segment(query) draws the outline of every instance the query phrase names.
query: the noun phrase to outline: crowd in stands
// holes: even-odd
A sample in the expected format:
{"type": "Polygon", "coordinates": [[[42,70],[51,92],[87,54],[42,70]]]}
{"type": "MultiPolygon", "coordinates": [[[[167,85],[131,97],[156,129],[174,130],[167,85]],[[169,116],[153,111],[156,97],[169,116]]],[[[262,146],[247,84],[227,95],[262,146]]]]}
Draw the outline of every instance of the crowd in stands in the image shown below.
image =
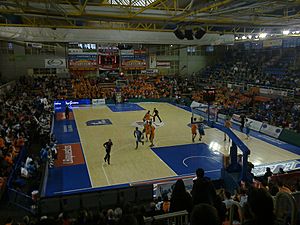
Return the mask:
{"type": "Polygon", "coordinates": [[[213,82],[216,80],[227,82],[242,83],[276,87],[292,89],[299,87],[300,81],[299,76],[299,72],[295,71],[293,65],[295,61],[286,56],[275,51],[246,51],[239,49],[234,49],[225,52],[224,59],[212,66],[208,66],[200,75],[201,77],[209,82],[213,82]]]}
{"type": "MultiPolygon", "coordinates": [[[[126,202],[113,208],[104,209],[100,208],[94,210],[88,209],[83,209],[78,212],[63,212],[56,216],[41,216],[40,218],[24,216],[23,222],[17,222],[9,217],[6,224],[20,224],[71,225],[132,225],[145,225],[145,218],[152,218],[158,215],[185,210],[188,212],[190,225],[227,225],[229,220],[230,212],[231,208],[234,207],[233,216],[234,224],[249,225],[260,225],[264,224],[271,225],[279,224],[278,219],[274,213],[274,196],[279,192],[291,193],[291,190],[281,182],[277,182],[272,181],[273,174],[269,168],[267,168],[265,175],[257,179],[261,180],[252,184],[242,185],[235,193],[231,193],[223,189],[216,190],[211,180],[205,176],[203,169],[199,168],[196,172],[197,177],[193,181],[193,186],[190,192],[186,190],[183,180],[178,179],[172,188],[171,196],[166,195],[156,198],[152,203],[136,205],[126,202]]],[[[156,222],[155,224],[163,225],[165,222],[156,222]]],[[[298,191],[299,185],[292,191],[298,191]]],[[[279,173],[284,174],[285,172],[281,169],[279,173]]]]}
{"type": "Polygon", "coordinates": [[[44,78],[32,79],[22,77],[9,93],[3,95],[0,99],[2,107],[0,109],[0,174],[0,189],[4,189],[4,184],[7,183],[9,175],[14,171],[13,178],[11,181],[10,187],[30,195],[32,191],[39,188],[41,171],[40,168],[41,162],[41,158],[38,151],[33,151],[34,146],[42,146],[46,147],[47,151],[43,156],[47,158],[54,156],[52,153],[55,146],[55,142],[54,138],[50,138],[51,122],[52,113],[53,109],[52,104],[54,98],[60,98],[64,96],[66,92],[64,88],[65,80],[44,78]],[[13,167],[22,152],[24,158],[16,168],[13,167]]]}
{"type": "Polygon", "coordinates": [[[93,99],[98,98],[103,98],[108,99],[113,97],[114,89],[114,88],[105,87],[107,88],[101,86],[100,83],[102,84],[103,83],[101,78],[93,79],[80,78],[76,79],[72,79],[72,83],[73,95],[71,95],[75,98],[89,98],[93,99]]]}
{"type": "Polygon", "coordinates": [[[136,98],[164,98],[169,97],[172,95],[170,93],[172,88],[172,84],[168,81],[170,80],[163,77],[158,77],[154,80],[149,79],[149,77],[140,77],[140,78],[132,80],[130,80],[126,86],[122,87],[121,92],[125,99],[136,98]]]}

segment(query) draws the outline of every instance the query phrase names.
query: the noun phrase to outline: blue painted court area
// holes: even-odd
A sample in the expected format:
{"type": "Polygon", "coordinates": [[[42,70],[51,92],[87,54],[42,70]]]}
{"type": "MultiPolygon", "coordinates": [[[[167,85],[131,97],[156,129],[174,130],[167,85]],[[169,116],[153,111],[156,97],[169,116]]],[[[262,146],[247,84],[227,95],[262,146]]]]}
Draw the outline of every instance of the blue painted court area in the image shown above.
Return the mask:
{"type": "Polygon", "coordinates": [[[138,111],[145,110],[144,108],[136,104],[132,103],[126,103],[124,104],[109,104],[107,105],[112,112],[123,112],[134,111],[138,111]]]}
{"type": "Polygon", "coordinates": [[[67,166],[49,169],[49,173],[47,182],[46,195],[46,196],[50,196],[59,195],[77,192],[81,192],[83,188],[84,189],[91,188],[91,184],[88,173],[87,169],[86,164],[80,164],[82,165],[67,166]]]}
{"type": "Polygon", "coordinates": [[[221,176],[221,169],[223,166],[223,155],[219,152],[215,152],[209,149],[207,145],[203,143],[197,144],[192,144],[173,146],[153,148],[151,149],[178,175],[183,175],[194,174],[197,168],[202,168],[206,171],[206,175],[212,179],[219,179],[221,176]]]}
{"type": "Polygon", "coordinates": [[[53,133],[56,138],[58,146],[64,145],[71,146],[67,152],[65,148],[58,148],[58,159],[55,160],[55,165],[53,168],[49,168],[47,178],[47,182],[45,185],[45,189],[44,196],[49,197],[59,195],[82,192],[82,191],[87,189],[91,189],[91,183],[87,167],[84,158],[80,143],[80,140],[75,120],[71,120],[61,119],[59,120],[55,119],[53,125],[53,133]],[[82,156],[81,160],[77,160],[79,156],[82,156]],[[69,162],[72,157],[72,162],[69,162]],[[68,162],[66,164],[63,162],[68,162]]]}
{"type": "Polygon", "coordinates": [[[75,120],[56,120],[54,123],[54,125],[53,132],[59,144],[68,143],[76,143],[80,142],[80,139],[78,134],[76,125],[75,120]]]}

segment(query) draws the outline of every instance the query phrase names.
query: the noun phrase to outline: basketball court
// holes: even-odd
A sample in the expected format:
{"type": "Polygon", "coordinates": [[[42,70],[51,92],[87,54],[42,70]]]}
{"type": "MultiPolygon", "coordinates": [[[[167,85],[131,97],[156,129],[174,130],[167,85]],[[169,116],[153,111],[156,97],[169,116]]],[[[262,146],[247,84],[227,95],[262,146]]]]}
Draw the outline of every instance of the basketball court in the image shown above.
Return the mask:
{"type": "MultiPolygon", "coordinates": [[[[223,133],[215,128],[206,127],[204,136],[201,142],[196,138],[196,142],[192,144],[190,127],[191,113],[187,107],[181,107],[167,103],[130,103],[125,104],[94,106],[90,105],[86,106],[73,107],[69,120],[65,120],[63,110],[56,110],[53,130],[58,142],[58,156],[54,168],[50,168],[46,187],[45,196],[51,196],[63,194],[67,194],[129,186],[141,182],[153,182],[183,176],[193,175],[197,168],[202,167],[206,171],[206,175],[214,179],[220,178],[224,155],[229,155],[230,142],[224,140],[223,133]],[[154,141],[155,147],[149,148],[150,142],[146,142],[135,150],[135,139],[133,133],[136,126],[142,126],[142,118],[149,109],[152,114],[153,108],[157,108],[163,123],[156,122],[156,128],[154,141]],[[103,145],[108,139],[112,139],[111,166],[104,162],[105,150],[103,145]]],[[[253,131],[250,133],[251,137],[248,141],[244,133],[237,131],[239,127],[233,126],[234,131],[241,140],[247,145],[251,152],[249,160],[256,165],[264,165],[255,169],[258,174],[264,172],[265,166],[278,167],[284,167],[287,171],[298,167],[300,157],[296,152],[300,152],[299,148],[253,131]]]]}

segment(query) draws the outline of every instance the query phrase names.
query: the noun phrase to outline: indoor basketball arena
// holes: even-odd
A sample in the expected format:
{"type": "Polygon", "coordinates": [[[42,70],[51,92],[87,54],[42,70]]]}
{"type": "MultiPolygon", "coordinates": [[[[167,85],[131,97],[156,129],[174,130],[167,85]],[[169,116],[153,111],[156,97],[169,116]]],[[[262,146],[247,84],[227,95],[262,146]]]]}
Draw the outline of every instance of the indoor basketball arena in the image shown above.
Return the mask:
{"type": "Polygon", "coordinates": [[[234,0],[24,0],[0,0],[0,182],[0,224],[7,225],[242,225],[300,225],[300,1],[234,0]]]}

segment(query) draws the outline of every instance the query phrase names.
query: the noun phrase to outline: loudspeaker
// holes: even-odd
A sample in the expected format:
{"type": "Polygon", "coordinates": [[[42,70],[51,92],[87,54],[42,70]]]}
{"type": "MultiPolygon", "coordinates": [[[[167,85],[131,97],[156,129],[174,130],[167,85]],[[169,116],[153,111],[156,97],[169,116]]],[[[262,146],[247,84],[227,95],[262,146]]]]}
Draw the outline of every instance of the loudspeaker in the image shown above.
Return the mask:
{"type": "Polygon", "coordinates": [[[181,30],[177,29],[174,31],[175,36],[179,39],[183,40],[185,37],[185,36],[181,30]]]}
{"type": "Polygon", "coordinates": [[[196,39],[201,39],[206,33],[206,31],[201,28],[199,28],[195,33],[195,35],[194,35],[196,39]]]}
{"type": "Polygon", "coordinates": [[[191,29],[185,29],[185,37],[189,40],[193,40],[193,30],[191,29]]]}

